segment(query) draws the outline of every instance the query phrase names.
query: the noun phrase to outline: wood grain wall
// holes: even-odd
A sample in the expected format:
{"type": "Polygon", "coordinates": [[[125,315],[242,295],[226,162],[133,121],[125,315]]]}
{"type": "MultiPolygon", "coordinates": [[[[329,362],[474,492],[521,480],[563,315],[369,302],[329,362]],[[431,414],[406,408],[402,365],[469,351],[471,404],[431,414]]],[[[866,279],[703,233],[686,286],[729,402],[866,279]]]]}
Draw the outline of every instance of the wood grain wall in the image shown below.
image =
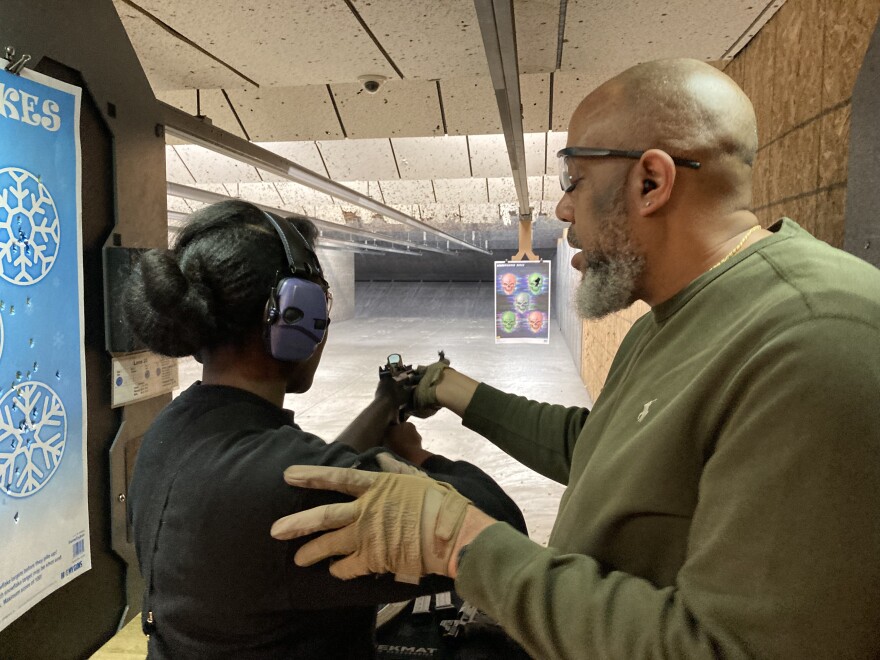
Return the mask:
{"type": "MultiPolygon", "coordinates": [[[[788,0],[761,31],[724,69],[752,99],[758,122],[759,149],[754,171],[753,209],[762,225],[767,226],[782,216],[789,216],[814,235],[839,248],[843,245],[849,130],[853,86],[880,12],[880,0],[788,0]]],[[[649,308],[640,302],[628,309],[598,321],[583,321],[581,376],[594,401],[603,387],[613,357],[631,324],[649,308]]]]}

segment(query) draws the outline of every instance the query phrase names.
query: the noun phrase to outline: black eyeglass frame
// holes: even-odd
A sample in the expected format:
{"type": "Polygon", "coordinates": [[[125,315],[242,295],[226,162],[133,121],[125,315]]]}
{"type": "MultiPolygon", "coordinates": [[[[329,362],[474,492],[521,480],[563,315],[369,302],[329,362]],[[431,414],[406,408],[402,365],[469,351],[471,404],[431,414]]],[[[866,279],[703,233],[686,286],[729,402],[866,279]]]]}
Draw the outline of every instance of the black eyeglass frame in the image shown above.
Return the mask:
{"type": "MultiPolygon", "coordinates": [[[[567,147],[558,151],[556,155],[560,162],[559,173],[559,181],[563,192],[568,193],[574,189],[575,185],[570,179],[567,185],[563,183],[563,177],[567,175],[567,168],[562,161],[564,158],[571,157],[601,158],[606,157],[612,157],[638,159],[648,150],[622,150],[602,148],[582,147],[567,147]]],[[[701,162],[669,155],[674,164],[693,169],[700,169],[701,162]]]]}

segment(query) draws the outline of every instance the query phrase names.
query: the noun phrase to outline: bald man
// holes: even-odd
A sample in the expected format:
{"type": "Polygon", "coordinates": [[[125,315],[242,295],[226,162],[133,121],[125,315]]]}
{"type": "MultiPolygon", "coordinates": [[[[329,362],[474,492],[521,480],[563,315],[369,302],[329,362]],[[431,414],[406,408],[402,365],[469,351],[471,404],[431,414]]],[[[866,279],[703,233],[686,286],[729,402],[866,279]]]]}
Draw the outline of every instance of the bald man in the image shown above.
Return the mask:
{"type": "Polygon", "coordinates": [[[577,252],[571,264],[583,274],[576,306],[584,318],[599,318],[643,299],[652,308],[625,336],[592,411],[538,403],[491,388],[439,363],[426,368],[414,401],[424,414],[442,405],[463,417],[463,423],[537,471],[567,485],[547,549],[487,516],[433,480],[407,475],[360,478],[355,471],[291,468],[285,475],[291,485],[339,489],[358,498],[352,502],[279,520],[272,531],[280,538],[339,528],[304,545],[296,559],[301,564],[341,555],[330,571],[343,578],[370,572],[439,572],[455,577],[459,594],[497,620],[535,658],[857,658],[880,658],[880,270],[815,239],[786,217],[764,230],[751,211],[751,172],[757,144],[754,112],[748,99],[731,79],[708,65],[689,59],[640,64],[599,87],[578,106],[569,125],[568,146],[559,152],[563,196],[556,209],[577,252]]]}

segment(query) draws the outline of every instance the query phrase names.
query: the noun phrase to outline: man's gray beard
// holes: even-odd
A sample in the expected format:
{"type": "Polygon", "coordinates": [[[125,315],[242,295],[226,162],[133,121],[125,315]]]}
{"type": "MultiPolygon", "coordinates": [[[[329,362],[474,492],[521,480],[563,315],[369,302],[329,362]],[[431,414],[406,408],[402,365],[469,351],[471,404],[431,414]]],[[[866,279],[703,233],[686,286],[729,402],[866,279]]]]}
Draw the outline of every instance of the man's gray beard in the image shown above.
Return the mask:
{"type": "Polygon", "coordinates": [[[631,252],[624,252],[616,255],[595,260],[595,255],[584,254],[588,264],[583,273],[583,278],[576,290],[575,299],[579,315],[585,319],[595,320],[626,308],[635,301],[637,283],[644,269],[644,258],[631,252]]]}

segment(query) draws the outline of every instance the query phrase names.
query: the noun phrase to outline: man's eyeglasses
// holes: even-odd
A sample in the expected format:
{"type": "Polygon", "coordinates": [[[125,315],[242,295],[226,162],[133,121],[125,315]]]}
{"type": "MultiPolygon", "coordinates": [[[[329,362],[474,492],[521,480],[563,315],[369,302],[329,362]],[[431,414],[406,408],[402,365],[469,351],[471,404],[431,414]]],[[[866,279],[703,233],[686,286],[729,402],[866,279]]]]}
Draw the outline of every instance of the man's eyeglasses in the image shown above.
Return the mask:
{"type": "MultiPolygon", "coordinates": [[[[575,185],[568,168],[568,158],[573,157],[604,158],[611,157],[637,159],[641,158],[645,151],[619,150],[613,149],[582,147],[568,147],[560,150],[557,154],[559,170],[559,181],[563,192],[569,193],[574,189],[575,185]]],[[[678,157],[671,156],[672,162],[678,165],[698,170],[701,166],[700,162],[678,157]]]]}

